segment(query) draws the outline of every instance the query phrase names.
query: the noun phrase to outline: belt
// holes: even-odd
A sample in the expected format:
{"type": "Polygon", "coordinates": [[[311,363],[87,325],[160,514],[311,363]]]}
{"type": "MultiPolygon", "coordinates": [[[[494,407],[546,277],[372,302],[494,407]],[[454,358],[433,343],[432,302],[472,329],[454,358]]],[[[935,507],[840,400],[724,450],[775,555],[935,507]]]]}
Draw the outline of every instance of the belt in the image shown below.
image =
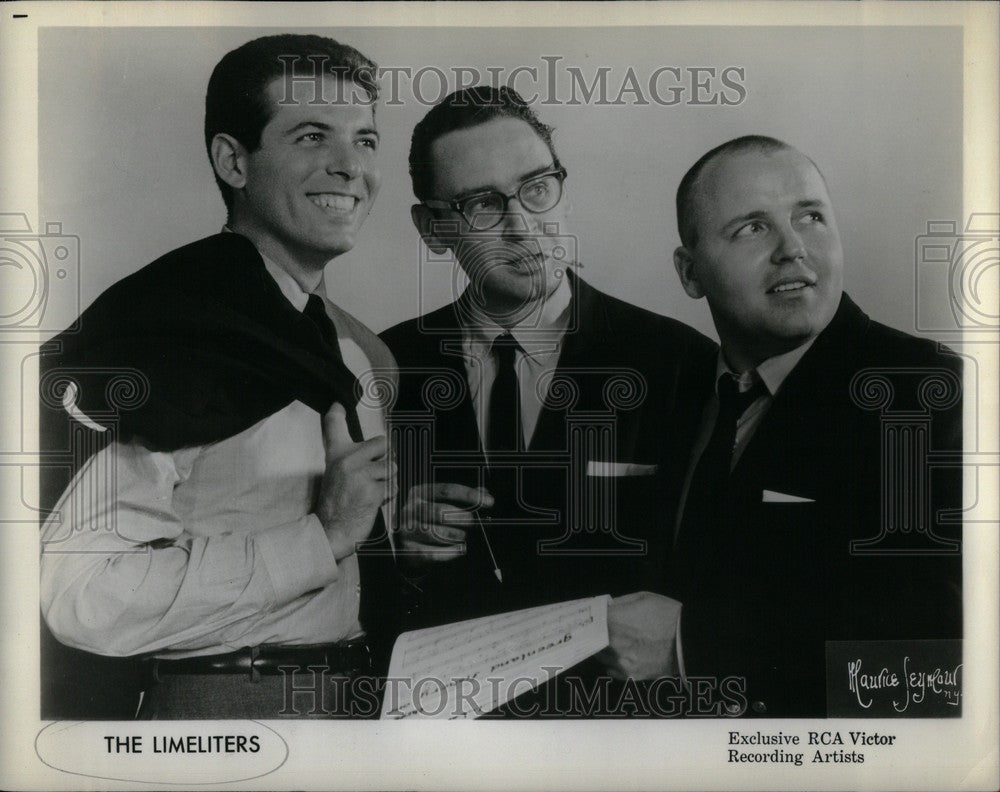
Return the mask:
{"type": "Polygon", "coordinates": [[[373,672],[372,654],[366,638],[361,638],[339,643],[303,645],[264,645],[244,648],[230,653],[177,659],[150,658],[146,661],[153,679],[159,682],[162,676],[179,675],[245,674],[251,677],[314,670],[324,673],[352,676],[373,672]]]}

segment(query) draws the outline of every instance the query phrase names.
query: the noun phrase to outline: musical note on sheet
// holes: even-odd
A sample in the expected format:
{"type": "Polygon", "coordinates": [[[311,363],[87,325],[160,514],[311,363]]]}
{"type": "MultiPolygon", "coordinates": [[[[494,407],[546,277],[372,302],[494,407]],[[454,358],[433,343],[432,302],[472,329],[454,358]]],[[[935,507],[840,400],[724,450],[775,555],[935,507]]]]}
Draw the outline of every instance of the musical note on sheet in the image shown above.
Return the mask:
{"type": "Polygon", "coordinates": [[[608,646],[607,613],[608,595],[521,610],[404,633],[396,640],[389,668],[381,717],[385,719],[421,718],[450,719],[476,718],[533,688],[608,646]]]}

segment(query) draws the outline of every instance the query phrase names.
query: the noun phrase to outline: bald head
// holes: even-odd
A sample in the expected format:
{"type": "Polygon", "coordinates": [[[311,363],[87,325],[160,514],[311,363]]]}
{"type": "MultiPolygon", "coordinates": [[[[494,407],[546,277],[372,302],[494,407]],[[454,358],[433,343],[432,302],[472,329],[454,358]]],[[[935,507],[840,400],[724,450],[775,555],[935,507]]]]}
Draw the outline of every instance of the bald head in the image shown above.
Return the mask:
{"type": "Polygon", "coordinates": [[[787,143],[772,137],[757,135],[747,135],[727,141],[706,153],[686,172],[679,185],[676,197],[676,207],[678,227],[682,245],[689,248],[695,247],[698,240],[698,219],[704,200],[711,197],[701,195],[703,187],[708,180],[706,177],[726,158],[748,152],[772,153],[782,151],[798,151],[787,143]]]}
{"type": "Polygon", "coordinates": [[[825,181],[813,161],[795,149],[772,139],[740,139],[708,153],[688,174],[677,199],[684,244],[674,252],[674,263],[684,288],[691,297],[707,299],[727,362],[734,370],[747,371],[771,357],[793,350],[822,332],[835,313],[842,293],[843,254],[835,217],[825,181]]]}

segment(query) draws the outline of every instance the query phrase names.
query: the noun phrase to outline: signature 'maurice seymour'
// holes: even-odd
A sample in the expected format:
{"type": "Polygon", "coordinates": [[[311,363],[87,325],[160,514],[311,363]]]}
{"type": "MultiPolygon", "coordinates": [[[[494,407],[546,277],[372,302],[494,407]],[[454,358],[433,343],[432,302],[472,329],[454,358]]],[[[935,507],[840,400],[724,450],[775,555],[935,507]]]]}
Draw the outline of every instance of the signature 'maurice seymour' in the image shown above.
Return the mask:
{"type": "Polygon", "coordinates": [[[911,668],[911,658],[904,655],[901,672],[884,666],[875,673],[863,672],[861,658],[849,661],[847,667],[849,691],[854,693],[860,707],[868,710],[875,698],[873,691],[886,690],[903,693],[902,703],[894,697],[892,703],[895,710],[901,713],[906,711],[911,703],[921,704],[928,694],[942,697],[948,705],[958,706],[961,696],[961,678],[962,662],[950,670],[939,667],[928,670],[911,668]]]}

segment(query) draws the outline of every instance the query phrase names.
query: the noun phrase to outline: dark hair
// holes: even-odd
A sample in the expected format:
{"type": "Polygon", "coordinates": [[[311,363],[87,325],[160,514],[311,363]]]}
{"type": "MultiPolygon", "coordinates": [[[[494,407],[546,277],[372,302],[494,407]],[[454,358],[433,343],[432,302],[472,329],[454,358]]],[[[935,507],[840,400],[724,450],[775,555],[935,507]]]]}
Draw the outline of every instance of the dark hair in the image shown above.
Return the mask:
{"type": "Polygon", "coordinates": [[[547,145],[556,167],[561,167],[552,142],[553,128],[543,123],[515,90],[509,87],[476,86],[455,91],[430,110],[416,126],[412,135],[409,157],[409,167],[414,193],[418,200],[434,197],[434,163],[431,149],[436,140],[451,131],[470,128],[501,118],[513,118],[525,121],[547,145]]]}
{"type": "MultiPolygon", "coordinates": [[[[275,108],[266,93],[267,86],[276,78],[286,76],[289,64],[293,68],[289,76],[310,78],[325,72],[363,87],[372,103],[377,99],[376,64],[352,47],[322,36],[297,34],[281,34],[255,39],[227,53],[213,70],[207,89],[204,134],[210,162],[212,140],[219,132],[231,135],[251,152],[260,146],[261,133],[273,114],[275,108]]],[[[227,207],[231,212],[233,199],[231,188],[216,175],[216,179],[227,207]]]]}
{"type": "Polygon", "coordinates": [[[682,245],[692,249],[697,243],[696,207],[694,206],[695,190],[699,178],[704,170],[712,161],[725,155],[734,154],[750,151],[770,152],[782,150],[794,150],[792,146],[780,140],[771,137],[759,135],[748,135],[733,139],[718,146],[705,154],[686,172],[681,181],[676,194],[676,206],[678,229],[682,245]]]}

